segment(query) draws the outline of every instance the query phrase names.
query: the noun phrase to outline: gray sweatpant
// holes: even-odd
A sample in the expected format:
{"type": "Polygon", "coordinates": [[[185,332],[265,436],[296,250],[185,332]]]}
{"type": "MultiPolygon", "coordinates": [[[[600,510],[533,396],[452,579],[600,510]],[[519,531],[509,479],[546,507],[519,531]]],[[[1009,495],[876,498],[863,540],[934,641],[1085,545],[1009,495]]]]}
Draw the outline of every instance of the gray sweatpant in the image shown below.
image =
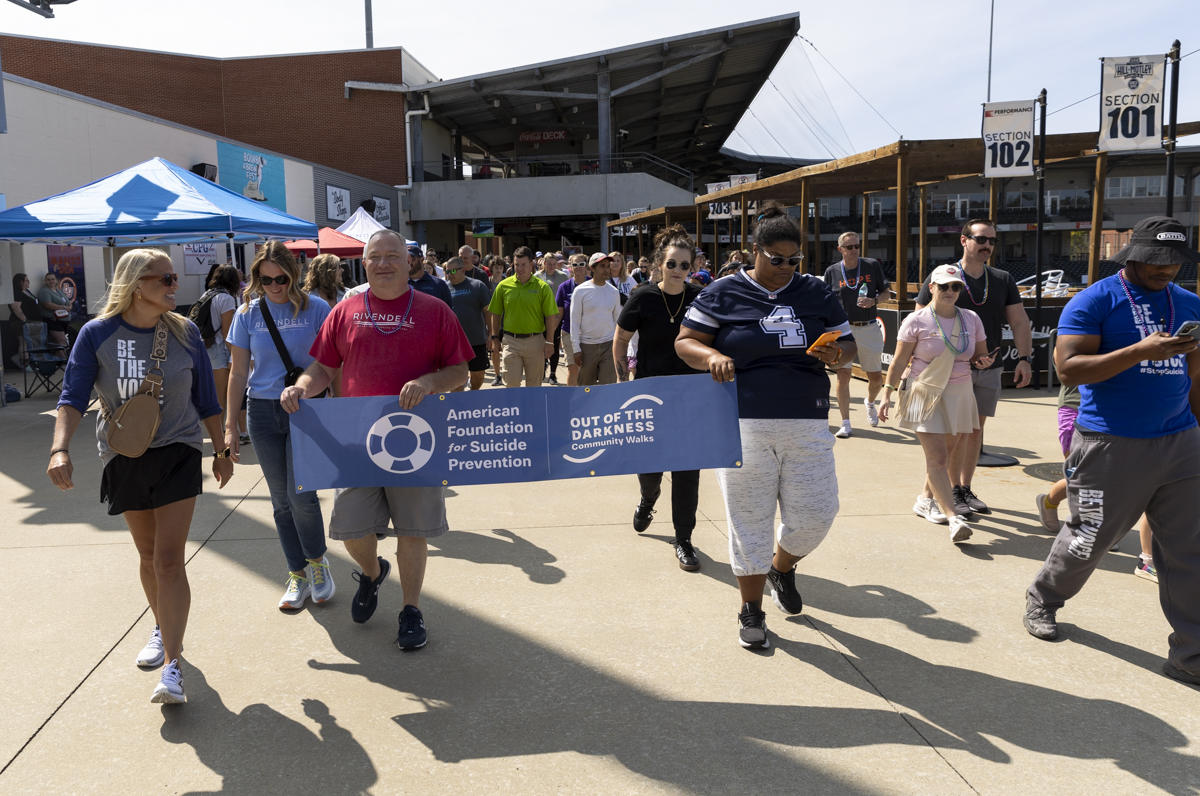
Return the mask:
{"type": "Polygon", "coordinates": [[[1154,439],[1134,439],[1091,432],[1076,426],[1069,456],[1065,462],[1070,519],[1061,530],[1043,567],[1028,590],[1033,603],[1055,610],[1080,591],[1105,553],[1146,513],[1153,535],[1153,554],[1159,580],[1160,604],[1173,631],[1169,638],[1169,661],[1178,669],[1200,675],[1200,428],[1154,439]]]}

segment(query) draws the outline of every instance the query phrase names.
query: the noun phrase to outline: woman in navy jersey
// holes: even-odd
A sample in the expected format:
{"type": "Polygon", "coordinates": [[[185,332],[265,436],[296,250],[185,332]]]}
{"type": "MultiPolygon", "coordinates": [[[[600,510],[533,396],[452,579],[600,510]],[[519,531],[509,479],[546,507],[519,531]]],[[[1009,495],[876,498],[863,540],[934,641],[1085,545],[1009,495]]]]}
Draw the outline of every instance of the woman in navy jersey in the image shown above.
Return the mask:
{"type": "Polygon", "coordinates": [[[776,606],[785,613],[798,614],[804,605],[795,585],[795,565],[825,539],[840,505],[828,418],[830,382],[825,370],[853,358],[857,350],[841,303],[820,278],[795,273],[803,258],[800,228],[777,202],[765,202],[754,225],[753,266],[704,289],[687,310],[675,348],[686,364],[710,372],[716,381],[736,381],[742,444],[741,467],[716,470],[725,501],[730,532],[730,558],[741,596],[739,644],[759,650],[770,646],[761,604],[768,579],[776,606]],[[809,349],[828,330],[842,333],[840,340],[809,349]],[[773,528],[777,503],[783,520],[778,529],[773,528]]]}

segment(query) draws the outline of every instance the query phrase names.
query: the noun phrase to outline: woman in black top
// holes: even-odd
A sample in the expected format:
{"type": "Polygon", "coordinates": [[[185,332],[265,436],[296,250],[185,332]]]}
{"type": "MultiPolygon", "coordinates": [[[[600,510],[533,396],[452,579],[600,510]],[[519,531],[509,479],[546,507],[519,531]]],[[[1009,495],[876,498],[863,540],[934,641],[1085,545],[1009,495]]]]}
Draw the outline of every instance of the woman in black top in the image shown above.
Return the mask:
{"type": "Polygon", "coordinates": [[[23,325],[28,322],[41,322],[38,298],[30,290],[31,283],[27,275],[23,273],[16,273],[12,278],[14,301],[9,304],[10,312],[10,323],[15,336],[18,342],[19,352],[15,356],[18,366],[22,368],[27,367],[26,356],[26,350],[23,325]]]}
{"type": "MultiPolygon", "coordinates": [[[[675,344],[686,309],[700,292],[700,288],[687,282],[695,244],[681,225],[675,225],[658,233],[654,239],[653,266],[661,272],[661,283],[643,285],[634,290],[621,311],[613,344],[613,356],[619,373],[623,376],[627,371],[627,355],[629,344],[636,332],[639,336],[636,378],[701,373],[683,362],[675,351],[675,344]]],[[[686,571],[697,571],[700,565],[690,539],[695,526],[698,500],[699,470],[672,472],[672,516],[675,533],[673,545],[679,566],[686,571]]],[[[640,533],[648,528],[653,518],[655,503],[660,495],[662,472],[638,474],[642,497],[633,518],[634,529],[640,533]]]]}

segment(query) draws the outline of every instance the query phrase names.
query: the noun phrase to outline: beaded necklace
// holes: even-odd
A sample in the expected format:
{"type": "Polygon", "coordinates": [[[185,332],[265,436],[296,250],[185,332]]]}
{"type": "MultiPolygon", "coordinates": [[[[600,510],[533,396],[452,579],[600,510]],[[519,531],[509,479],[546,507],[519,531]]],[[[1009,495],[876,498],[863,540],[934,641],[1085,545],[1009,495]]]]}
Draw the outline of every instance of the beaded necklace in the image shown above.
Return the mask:
{"type": "MultiPolygon", "coordinates": [[[[946,347],[952,351],[957,355],[964,353],[968,348],[970,341],[969,332],[963,322],[960,308],[955,308],[955,318],[960,332],[959,336],[962,342],[961,347],[957,347],[950,342],[950,338],[953,334],[948,337],[941,324],[940,319],[936,312],[930,307],[932,313],[940,335],[946,347]]],[[[953,332],[953,323],[951,332],[953,332]]]]}
{"type": "Polygon", "coordinates": [[[414,288],[410,286],[408,291],[409,295],[408,303],[405,312],[396,328],[386,332],[380,329],[375,320],[370,305],[369,298],[370,290],[364,291],[364,304],[371,324],[375,331],[381,335],[386,336],[393,334],[401,330],[406,322],[412,309],[414,288]]]}
{"type": "Polygon", "coordinates": [[[856,271],[857,275],[854,284],[850,284],[847,276],[844,259],[841,263],[841,270],[844,286],[852,290],[857,290],[863,277],[863,271],[860,258],[856,271]]]}
{"type": "MultiPolygon", "coordinates": [[[[1118,277],[1131,309],[1134,322],[1144,339],[1152,334],[1142,320],[1128,283],[1123,275],[1122,271],[1118,271],[1118,277]]],[[[1164,329],[1169,335],[1175,327],[1175,312],[1171,292],[1171,285],[1166,289],[1169,323],[1164,329]]],[[[1165,319],[1160,317],[1160,326],[1165,319]]]]}
{"type": "Polygon", "coordinates": [[[975,301],[970,287],[966,279],[966,272],[961,259],[957,264],[964,275],[963,284],[969,298],[975,306],[981,306],[987,302],[988,294],[990,287],[990,275],[986,263],[984,267],[985,287],[983,297],[981,301],[975,301]]]}

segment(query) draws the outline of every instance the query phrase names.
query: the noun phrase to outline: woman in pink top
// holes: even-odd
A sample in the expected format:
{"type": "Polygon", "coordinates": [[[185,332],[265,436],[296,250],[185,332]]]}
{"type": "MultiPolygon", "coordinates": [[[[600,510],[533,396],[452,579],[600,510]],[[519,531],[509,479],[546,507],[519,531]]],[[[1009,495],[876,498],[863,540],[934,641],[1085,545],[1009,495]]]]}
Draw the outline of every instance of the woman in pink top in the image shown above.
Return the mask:
{"type": "Polygon", "coordinates": [[[985,331],[979,316],[972,311],[956,307],[957,298],[964,285],[960,266],[945,265],[936,268],[930,278],[935,297],[931,305],[908,316],[902,324],[897,337],[897,348],[887,375],[878,416],[886,423],[891,407],[891,396],[898,388],[900,377],[908,367],[906,397],[897,408],[898,425],[916,432],[925,455],[927,476],[913,511],[931,522],[950,525],[952,542],[958,543],[970,538],[972,531],[964,519],[955,513],[952,488],[947,469],[950,458],[961,437],[978,428],[978,412],[971,384],[971,367],[988,368],[995,356],[988,352],[985,331]]]}

